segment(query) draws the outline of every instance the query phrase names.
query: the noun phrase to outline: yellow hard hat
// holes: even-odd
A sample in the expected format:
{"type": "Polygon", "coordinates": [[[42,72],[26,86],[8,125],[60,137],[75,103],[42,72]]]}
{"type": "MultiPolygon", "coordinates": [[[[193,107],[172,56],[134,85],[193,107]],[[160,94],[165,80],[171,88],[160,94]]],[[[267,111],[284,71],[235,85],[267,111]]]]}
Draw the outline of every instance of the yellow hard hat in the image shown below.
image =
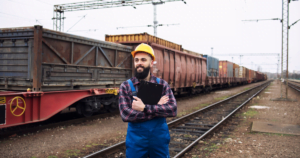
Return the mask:
{"type": "Polygon", "coordinates": [[[155,61],[155,58],[154,51],[151,46],[147,45],[149,44],[142,43],[141,44],[137,46],[135,50],[131,52],[132,56],[135,57],[135,54],[138,52],[144,52],[150,54],[152,56],[152,60],[155,61]]]}

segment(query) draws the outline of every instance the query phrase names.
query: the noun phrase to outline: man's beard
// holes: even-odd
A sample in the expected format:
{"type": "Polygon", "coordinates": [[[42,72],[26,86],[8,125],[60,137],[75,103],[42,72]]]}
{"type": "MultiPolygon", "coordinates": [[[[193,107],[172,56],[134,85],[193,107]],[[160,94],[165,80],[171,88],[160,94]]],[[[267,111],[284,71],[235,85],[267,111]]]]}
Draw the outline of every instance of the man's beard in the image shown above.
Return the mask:
{"type": "Polygon", "coordinates": [[[145,68],[146,67],[141,66],[139,66],[135,68],[135,77],[138,79],[144,79],[148,76],[150,69],[150,63],[149,66],[145,68]],[[144,68],[143,69],[143,71],[142,72],[138,72],[137,69],[140,67],[144,68]]]}

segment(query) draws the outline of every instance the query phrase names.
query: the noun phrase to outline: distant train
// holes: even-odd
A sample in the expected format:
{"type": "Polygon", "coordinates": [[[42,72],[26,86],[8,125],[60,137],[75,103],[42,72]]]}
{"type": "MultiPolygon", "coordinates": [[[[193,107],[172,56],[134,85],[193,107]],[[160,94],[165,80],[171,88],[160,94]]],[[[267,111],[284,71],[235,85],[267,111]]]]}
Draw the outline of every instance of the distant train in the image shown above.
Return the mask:
{"type": "Polygon", "coordinates": [[[90,116],[95,112],[102,110],[112,111],[118,109],[118,92],[120,84],[134,75],[134,67],[131,52],[139,43],[146,43],[152,46],[155,52],[156,59],[156,63],[151,71],[154,75],[167,81],[175,94],[179,95],[185,93],[195,94],[204,91],[209,91],[215,88],[219,88],[238,85],[267,80],[266,75],[237,65],[227,61],[220,61],[213,57],[206,55],[202,55],[182,48],[182,46],[144,33],[143,34],[121,35],[106,35],[106,42],[45,29],[41,26],[37,25],[33,27],[5,28],[0,29],[0,128],[4,128],[46,120],[68,107],[76,108],[77,113],[84,116],[90,116]]]}

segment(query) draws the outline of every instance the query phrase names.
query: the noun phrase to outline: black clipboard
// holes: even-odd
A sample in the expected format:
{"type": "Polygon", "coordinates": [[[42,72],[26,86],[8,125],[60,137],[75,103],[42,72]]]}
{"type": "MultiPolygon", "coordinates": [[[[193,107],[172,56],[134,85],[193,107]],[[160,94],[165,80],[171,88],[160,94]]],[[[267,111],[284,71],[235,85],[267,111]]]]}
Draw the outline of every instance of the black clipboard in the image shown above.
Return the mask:
{"type": "Polygon", "coordinates": [[[155,105],[159,102],[160,98],[162,97],[163,85],[155,83],[148,82],[144,81],[143,80],[140,84],[138,91],[137,97],[141,99],[142,100],[144,104],[155,105]]]}

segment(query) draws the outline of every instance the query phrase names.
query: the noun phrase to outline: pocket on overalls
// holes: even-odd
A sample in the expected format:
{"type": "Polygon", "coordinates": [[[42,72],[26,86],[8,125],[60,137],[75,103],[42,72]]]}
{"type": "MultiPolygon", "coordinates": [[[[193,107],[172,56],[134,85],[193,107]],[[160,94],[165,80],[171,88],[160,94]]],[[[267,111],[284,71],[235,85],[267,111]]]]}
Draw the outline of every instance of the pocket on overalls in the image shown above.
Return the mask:
{"type": "Polygon", "coordinates": [[[162,145],[165,144],[163,145],[169,144],[170,140],[170,136],[168,127],[167,123],[163,123],[160,127],[155,128],[152,133],[153,138],[152,142],[153,141],[157,142],[154,144],[158,144],[162,145]]]}
{"type": "Polygon", "coordinates": [[[147,132],[141,129],[141,126],[139,124],[132,123],[128,124],[128,126],[126,140],[126,146],[131,145],[136,146],[140,146],[144,143],[146,143],[147,139],[147,132]]]}

